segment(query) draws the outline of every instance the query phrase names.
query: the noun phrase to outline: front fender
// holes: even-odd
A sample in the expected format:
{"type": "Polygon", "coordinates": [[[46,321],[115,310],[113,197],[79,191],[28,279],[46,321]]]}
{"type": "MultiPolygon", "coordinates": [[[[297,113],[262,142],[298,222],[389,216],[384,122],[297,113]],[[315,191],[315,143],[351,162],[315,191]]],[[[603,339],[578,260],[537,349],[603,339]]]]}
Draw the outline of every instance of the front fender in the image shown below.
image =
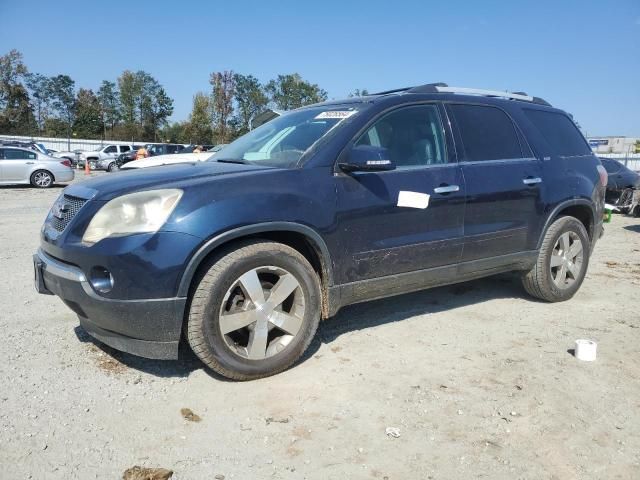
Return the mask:
{"type": "Polygon", "coordinates": [[[320,234],[310,227],[302,224],[290,222],[265,222],[236,228],[215,236],[207,241],[194,253],[186,267],[179,284],[178,293],[178,297],[185,297],[188,295],[192,280],[198,268],[204,259],[213,251],[220,246],[230,241],[244,237],[261,233],[278,231],[281,232],[296,232],[304,235],[316,249],[320,254],[323,267],[327,275],[328,286],[333,285],[333,271],[330,253],[325,243],[320,234]]]}

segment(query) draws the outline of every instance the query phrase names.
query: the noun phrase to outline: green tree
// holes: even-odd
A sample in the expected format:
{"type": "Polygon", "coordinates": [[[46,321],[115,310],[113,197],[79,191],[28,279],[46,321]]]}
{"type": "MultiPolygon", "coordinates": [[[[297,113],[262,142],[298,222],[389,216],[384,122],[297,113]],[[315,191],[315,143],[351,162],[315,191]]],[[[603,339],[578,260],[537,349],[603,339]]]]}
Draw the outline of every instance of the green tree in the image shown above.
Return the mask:
{"type": "Polygon", "coordinates": [[[145,118],[144,127],[146,132],[156,140],[159,129],[167,124],[167,121],[173,112],[173,100],[169,97],[164,88],[159,85],[155,80],[148,86],[148,98],[150,101],[145,112],[145,118]]]}
{"type": "Polygon", "coordinates": [[[38,73],[30,73],[25,76],[25,82],[31,94],[31,101],[34,109],[34,113],[37,127],[37,133],[42,134],[44,127],[45,121],[49,115],[50,105],[50,97],[51,87],[49,77],[38,73]]]}
{"type": "Polygon", "coordinates": [[[137,137],[139,134],[137,126],[137,103],[141,89],[136,74],[126,69],[117,80],[119,93],[120,115],[123,121],[122,132],[127,139],[137,137]]]}
{"type": "Polygon", "coordinates": [[[258,79],[251,75],[234,74],[235,90],[235,98],[237,106],[237,111],[234,122],[237,126],[236,134],[240,135],[245,133],[251,129],[251,123],[253,118],[259,113],[265,109],[268,103],[268,98],[265,93],[263,88],[258,79]]]}
{"type": "Polygon", "coordinates": [[[159,134],[162,141],[169,143],[191,143],[188,134],[189,122],[173,122],[175,123],[168,124],[162,128],[159,134]]]}
{"type": "Polygon", "coordinates": [[[164,126],[173,112],[173,101],[156,79],[146,72],[142,71],[134,72],[126,71],[118,78],[118,86],[120,93],[121,116],[124,124],[124,130],[127,136],[140,138],[148,140],[156,139],[160,128],[164,126]]]}
{"type": "Polygon", "coordinates": [[[52,107],[58,118],[66,125],[68,142],[68,146],[70,149],[70,140],[72,128],[75,120],[76,110],[75,82],[67,75],[59,75],[51,78],[50,83],[50,93],[52,101],[52,107]]]}
{"type": "Polygon", "coordinates": [[[212,86],[212,109],[213,115],[214,135],[216,143],[228,143],[232,138],[233,129],[231,124],[233,109],[233,103],[235,91],[235,77],[233,71],[226,71],[222,72],[215,72],[210,75],[210,83],[212,86]]]}
{"type": "Polygon", "coordinates": [[[80,88],[77,94],[76,101],[76,110],[73,128],[74,133],[81,138],[100,138],[103,131],[103,127],[101,107],[99,100],[92,90],[80,88]]]}
{"type": "Polygon", "coordinates": [[[212,129],[212,110],[210,97],[201,92],[197,92],[193,99],[193,105],[189,120],[186,126],[186,133],[189,143],[202,144],[211,144],[213,132],[212,129]]]}
{"type": "Polygon", "coordinates": [[[269,81],[265,88],[265,90],[274,106],[279,109],[289,110],[324,101],[327,99],[327,92],[322,89],[316,84],[312,84],[305,81],[298,73],[284,75],[278,75],[277,79],[269,81]]]}
{"type": "Polygon", "coordinates": [[[12,50],[6,54],[0,57],[0,133],[19,134],[25,135],[31,133],[36,123],[28,93],[23,83],[28,72],[23,62],[22,54],[16,50],[12,50]]]}
{"type": "Polygon", "coordinates": [[[97,93],[97,97],[100,104],[101,114],[101,118],[103,125],[104,137],[106,137],[106,130],[109,129],[109,136],[113,136],[115,126],[119,123],[121,117],[120,114],[120,104],[119,93],[117,89],[116,83],[104,80],[102,83],[97,93]]]}

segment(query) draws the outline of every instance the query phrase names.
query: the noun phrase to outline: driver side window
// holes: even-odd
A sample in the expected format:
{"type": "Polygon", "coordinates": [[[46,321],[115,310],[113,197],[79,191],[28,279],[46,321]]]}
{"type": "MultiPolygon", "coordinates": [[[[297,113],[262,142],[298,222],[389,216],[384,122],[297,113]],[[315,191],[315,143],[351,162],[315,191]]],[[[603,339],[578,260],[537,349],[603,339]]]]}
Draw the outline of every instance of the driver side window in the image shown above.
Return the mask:
{"type": "Polygon", "coordinates": [[[395,164],[397,168],[414,168],[447,163],[447,158],[442,124],[437,107],[433,105],[421,105],[417,106],[402,107],[387,114],[377,121],[357,140],[356,145],[368,145],[387,148],[390,158],[395,164]]]}

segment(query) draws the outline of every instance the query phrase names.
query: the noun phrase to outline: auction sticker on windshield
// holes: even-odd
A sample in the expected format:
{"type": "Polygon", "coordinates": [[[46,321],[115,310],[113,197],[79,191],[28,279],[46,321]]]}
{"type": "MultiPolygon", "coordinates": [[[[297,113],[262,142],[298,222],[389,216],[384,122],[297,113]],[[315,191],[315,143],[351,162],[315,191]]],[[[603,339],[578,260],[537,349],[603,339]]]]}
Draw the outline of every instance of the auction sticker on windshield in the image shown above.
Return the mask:
{"type": "Polygon", "coordinates": [[[343,119],[347,118],[356,113],[356,110],[351,110],[349,111],[326,111],[321,113],[317,115],[314,119],[343,119]]]}

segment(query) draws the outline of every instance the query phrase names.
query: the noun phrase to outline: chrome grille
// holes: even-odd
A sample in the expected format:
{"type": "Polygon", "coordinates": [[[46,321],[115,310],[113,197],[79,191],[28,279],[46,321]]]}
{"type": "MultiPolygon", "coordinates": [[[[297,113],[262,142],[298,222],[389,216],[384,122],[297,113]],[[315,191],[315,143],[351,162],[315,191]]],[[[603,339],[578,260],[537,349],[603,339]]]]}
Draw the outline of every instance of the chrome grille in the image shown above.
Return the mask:
{"type": "Polygon", "coordinates": [[[51,210],[51,225],[57,232],[62,232],[75,216],[81,208],[88,200],[69,195],[62,195],[54,204],[51,210]]]}

